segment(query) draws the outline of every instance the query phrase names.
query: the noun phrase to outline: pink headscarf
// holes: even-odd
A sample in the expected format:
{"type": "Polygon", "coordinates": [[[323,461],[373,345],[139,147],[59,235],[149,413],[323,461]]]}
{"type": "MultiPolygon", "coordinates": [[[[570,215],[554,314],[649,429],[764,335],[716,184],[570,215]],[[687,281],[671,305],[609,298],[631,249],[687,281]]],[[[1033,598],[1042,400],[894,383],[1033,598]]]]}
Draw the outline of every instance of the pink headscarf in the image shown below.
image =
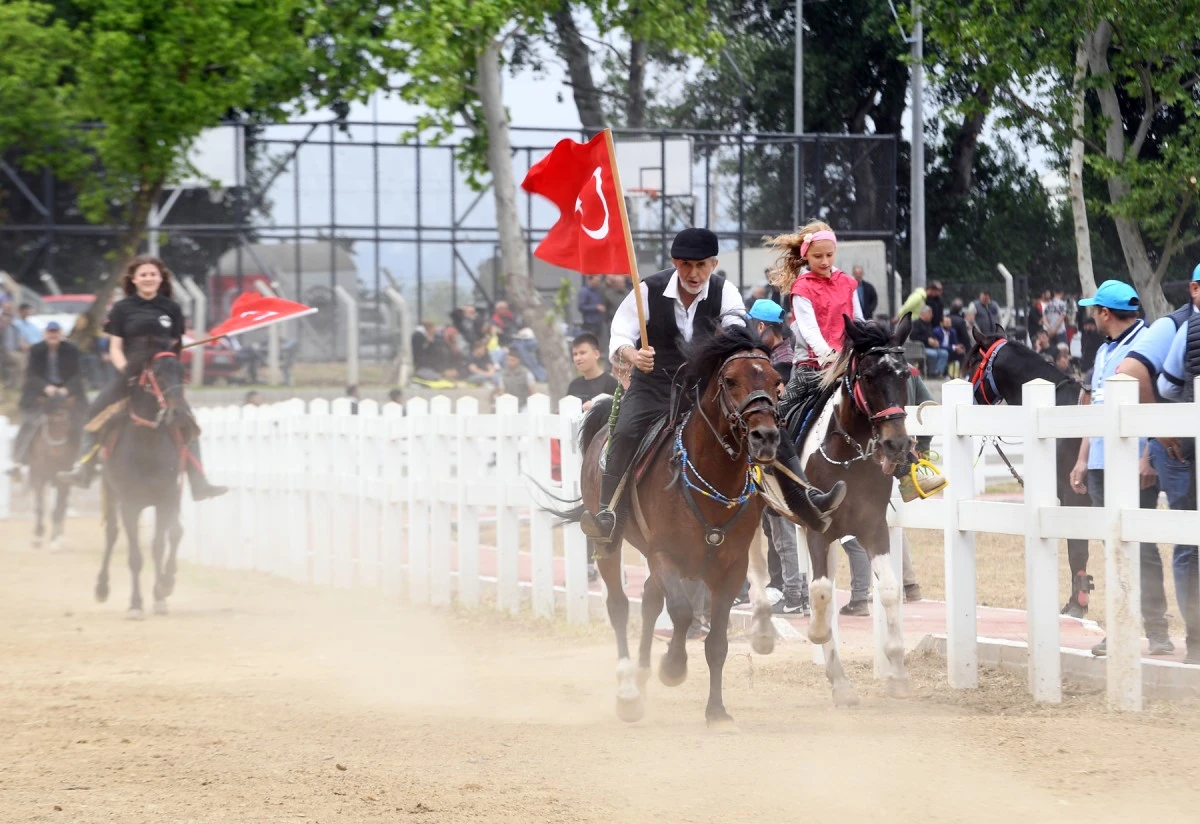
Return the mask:
{"type": "Polygon", "coordinates": [[[812,243],[823,240],[828,240],[833,242],[836,248],[837,240],[835,233],[830,230],[822,230],[805,237],[802,242],[800,253],[800,257],[806,257],[808,251],[812,243]]]}

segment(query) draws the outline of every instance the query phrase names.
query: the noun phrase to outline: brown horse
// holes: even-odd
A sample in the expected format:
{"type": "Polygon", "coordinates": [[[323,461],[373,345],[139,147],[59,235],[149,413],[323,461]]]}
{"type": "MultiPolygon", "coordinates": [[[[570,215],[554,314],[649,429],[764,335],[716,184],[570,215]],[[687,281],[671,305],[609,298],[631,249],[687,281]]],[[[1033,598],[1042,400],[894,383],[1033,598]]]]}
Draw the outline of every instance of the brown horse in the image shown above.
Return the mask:
{"type": "Polygon", "coordinates": [[[890,548],[886,512],[891,496],[895,466],[904,460],[912,446],[904,424],[910,368],[902,353],[912,323],[907,317],[892,334],[887,324],[847,320],[844,352],[825,379],[826,386],[838,385],[825,404],[814,412],[815,422],[795,447],[811,483],[826,489],[842,479],[851,491],[824,533],[805,530],[812,568],[810,591],[812,614],[808,632],[811,643],[823,645],[827,672],[836,705],[856,705],[858,698],[843,669],[832,634],[831,611],[836,607],[831,572],[837,565],[831,542],[842,536],[855,535],[869,555],[886,616],[888,635],[885,650],[891,669],[888,681],[889,693],[899,698],[908,695],[908,682],[904,664],[903,640],[899,628],[900,590],[889,558],[890,548]]]}
{"type": "MultiPolygon", "coordinates": [[[[761,495],[761,466],[773,464],[781,435],[775,413],[780,379],[762,345],[744,328],[732,327],[691,349],[685,392],[697,401],[670,435],[670,445],[656,454],[639,479],[630,479],[623,536],[646,557],[650,571],[642,596],[642,632],[636,671],[630,659],[627,636],[629,602],[623,588],[621,551],[589,546],[589,553],[600,555],[597,566],[607,588],[607,608],[618,646],[617,713],[624,721],[637,721],[644,715],[644,689],[649,679],[654,625],[665,604],[673,624],[673,634],[659,667],[659,679],[669,687],[683,683],[687,674],[686,634],[693,618],[692,606],[681,585],[682,578],[703,579],[712,594],[711,628],[704,645],[710,673],[710,691],[705,715],[710,727],[732,723],[722,701],[722,673],[727,654],[729,613],[750,569],[754,612],[751,640],[756,653],[771,653],[775,638],[770,605],[765,593],[766,567],[764,554],[750,551],[765,502],[761,495]]],[[[601,475],[600,460],[607,443],[611,400],[596,401],[583,422],[582,505],[597,510],[601,475]]],[[[620,548],[623,530],[619,526],[609,547],[620,548]]],[[[577,521],[582,506],[564,516],[577,521]]]]}
{"type": "Polygon", "coordinates": [[[33,434],[28,453],[29,478],[28,482],[33,494],[35,517],[34,546],[40,548],[45,532],[45,494],[47,484],[54,486],[56,493],[55,503],[51,516],[50,550],[60,548],[64,521],[70,494],[69,486],[55,481],[56,474],[71,468],[78,446],[72,431],[72,416],[75,399],[55,396],[42,399],[42,416],[33,434]]]}

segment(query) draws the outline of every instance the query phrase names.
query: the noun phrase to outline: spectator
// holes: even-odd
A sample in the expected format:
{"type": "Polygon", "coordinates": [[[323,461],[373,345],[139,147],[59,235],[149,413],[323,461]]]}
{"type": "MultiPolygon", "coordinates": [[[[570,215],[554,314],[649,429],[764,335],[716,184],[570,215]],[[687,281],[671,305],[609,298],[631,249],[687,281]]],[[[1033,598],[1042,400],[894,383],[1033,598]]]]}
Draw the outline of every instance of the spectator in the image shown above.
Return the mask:
{"type": "Polygon", "coordinates": [[[603,294],[600,289],[601,277],[594,276],[586,276],[577,296],[577,304],[581,317],[581,326],[584,331],[593,335],[599,340],[603,337],[608,315],[607,306],[603,294]]]}
{"type": "Polygon", "coordinates": [[[413,332],[411,338],[411,345],[414,370],[418,373],[424,372],[433,373],[437,372],[433,359],[433,346],[437,338],[436,324],[425,319],[413,332]]]}
{"type": "Polygon", "coordinates": [[[359,412],[359,388],[355,383],[346,387],[346,396],[351,400],[351,414],[356,416],[359,412]]]}
{"type": "Polygon", "coordinates": [[[545,380],[546,372],[540,361],[535,334],[529,327],[523,327],[515,334],[510,342],[508,349],[517,353],[525,367],[531,372],[536,380],[545,380]]]}
{"type": "Polygon", "coordinates": [[[758,300],[767,299],[767,287],[764,283],[752,287],[747,295],[744,299],[744,305],[748,313],[758,300]]]}
{"type": "Polygon", "coordinates": [[[601,351],[607,354],[609,347],[608,335],[611,329],[611,323],[616,311],[632,288],[630,278],[624,275],[609,275],[604,278],[600,288],[606,304],[606,310],[604,335],[598,336],[605,348],[601,351]]]}
{"type": "Polygon", "coordinates": [[[921,309],[919,317],[913,322],[910,334],[910,340],[921,343],[925,349],[926,363],[926,370],[929,377],[941,377],[945,374],[949,357],[949,351],[942,349],[939,340],[935,337],[932,323],[933,311],[928,305],[921,309]]]}
{"type": "Polygon", "coordinates": [[[763,343],[770,348],[771,363],[779,373],[784,384],[790,380],[794,356],[793,348],[787,333],[784,309],[777,303],[768,299],[760,299],[753,304],[748,315],[748,326],[756,332],[763,343]]]}
{"type": "Polygon", "coordinates": [[[517,321],[507,301],[501,299],[495,305],[491,321],[496,330],[501,345],[506,345],[517,330],[517,321]]]}
{"type": "Polygon", "coordinates": [[[878,308],[878,294],[875,286],[866,280],[862,266],[853,266],[852,275],[859,284],[858,289],[858,295],[864,319],[869,320],[873,319],[878,308]]]}
{"type": "Polygon", "coordinates": [[[1083,323],[1080,334],[1080,369],[1085,372],[1090,371],[1093,367],[1097,352],[1104,341],[1104,336],[1099,332],[1095,319],[1089,317],[1083,323]]]}
{"type": "Polygon", "coordinates": [[[1059,288],[1054,290],[1053,296],[1044,304],[1042,319],[1042,328],[1047,333],[1049,344],[1054,345],[1067,342],[1066,326],[1067,322],[1067,308],[1063,289],[1059,288]]]}
{"type": "Polygon", "coordinates": [[[969,326],[964,315],[964,305],[961,298],[955,298],[952,302],[949,310],[947,314],[950,318],[953,327],[959,343],[964,347],[964,351],[972,345],[972,339],[969,326]]]}
{"type": "Polygon", "coordinates": [[[615,378],[601,366],[601,354],[597,337],[589,332],[578,336],[572,341],[571,348],[572,357],[575,367],[580,374],[568,385],[567,394],[583,401],[583,409],[590,409],[592,399],[599,395],[615,393],[618,384],[615,378]]]}
{"type": "Polygon", "coordinates": [[[945,315],[942,293],[942,284],[936,280],[929,283],[926,289],[926,304],[932,311],[931,325],[935,329],[941,325],[943,316],[945,315]]]}
{"type": "Polygon", "coordinates": [[[13,327],[14,315],[11,301],[0,302],[0,378],[5,388],[15,388],[22,379],[22,374],[19,368],[18,357],[19,350],[17,330],[13,327]]]}
{"type": "Polygon", "coordinates": [[[1054,354],[1051,349],[1049,337],[1046,331],[1044,330],[1038,330],[1034,336],[1033,345],[1033,350],[1047,361],[1052,362],[1054,354]]]}
{"type": "Polygon", "coordinates": [[[404,394],[402,389],[397,387],[390,390],[388,394],[388,402],[403,405],[404,403],[404,394]]]}
{"type": "Polygon", "coordinates": [[[1060,343],[1055,349],[1054,365],[1066,374],[1074,377],[1073,359],[1068,346],[1060,343]]]}
{"type": "Polygon", "coordinates": [[[520,355],[515,351],[510,349],[505,352],[505,365],[500,374],[500,385],[496,394],[509,394],[517,398],[520,409],[524,409],[530,396],[535,393],[536,389],[533,374],[523,365],[520,355]]]}
{"type": "MultiPolygon", "coordinates": [[[[1091,383],[1090,404],[1104,404],[1104,381],[1116,373],[1123,360],[1140,344],[1147,328],[1138,317],[1140,301],[1135,290],[1127,284],[1110,279],[1101,285],[1094,297],[1080,302],[1093,307],[1097,326],[1108,338],[1097,353],[1091,383]]],[[[1170,654],[1175,648],[1168,637],[1162,563],[1156,543],[1141,543],[1141,608],[1144,627],[1152,655],[1170,654]]],[[[1104,506],[1104,438],[1084,438],[1081,442],[1078,459],[1070,474],[1070,483],[1077,493],[1089,495],[1094,506],[1104,506]]],[[[1140,507],[1155,510],[1158,498],[1157,481],[1149,467],[1148,459],[1144,459],[1140,476],[1141,486],[1140,507]]],[[[1092,648],[1093,655],[1106,655],[1106,640],[1092,648]]],[[[1145,457],[1148,445],[1143,438],[1138,446],[1145,457]]]]}
{"type": "Polygon", "coordinates": [[[982,290],[977,300],[972,303],[976,313],[975,324],[983,335],[992,336],[1000,330],[999,309],[992,300],[989,290],[982,290]]]}
{"type": "Polygon", "coordinates": [[[442,331],[441,337],[442,347],[437,348],[437,354],[442,360],[439,372],[446,378],[454,381],[465,373],[466,355],[458,330],[453,326],[447,326],[442,331]]]}
{"type": "Polygon", "coordinates": [[[256,390],[249,390],[244,394],[243,406],[261,406],[264,402],[260,392],[256,390]]]}
{"type": "Polygon", "coordinates": [[[474,344],[466,364],[466,380],[473,385],[492,385],[499,388],[499,369],[488,353],[488,342],[481,339],[474,344]]]}
{"type": "Polygon", "coordinates": [[[32,308],[30,304],[21,304],[19,308],[19,317],[12,323],[17,332],[18,338],[17,342],[21,351],[27,353],[30,348],[43,340],[43,335],[40,329],[29,319],[32,314],[32,308]]]}
{"type": "Polygon", "coordinates": [[[943,316],[941,325],[934,328],[933,333],[939,344],[939,348],[947,353],[947,371],[950,377],[958,377],[960,372],[960,366],[965,349],[964,345],[960,341],[954,328],[951,316],[947,314],[943,316]]]}
{"type": "Polygon", "coordinates": [[[480,315],[476,306],[470,304],[466,304],[451,313],[452,322],[459,333],[468,351],[483,335],[484,320],[480,315]]]}

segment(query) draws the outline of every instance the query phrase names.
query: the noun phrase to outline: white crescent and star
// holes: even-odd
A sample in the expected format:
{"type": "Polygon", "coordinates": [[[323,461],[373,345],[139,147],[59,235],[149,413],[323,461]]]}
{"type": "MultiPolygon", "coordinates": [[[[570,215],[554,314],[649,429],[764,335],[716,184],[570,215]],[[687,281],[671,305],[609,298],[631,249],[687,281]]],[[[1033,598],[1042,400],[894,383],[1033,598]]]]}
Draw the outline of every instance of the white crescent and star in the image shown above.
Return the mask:
{"type": "Polygon", "coordinates": [[[575,211],[581,216],[580,227],[587,236],[594,240],[603,240],[609,234],[610,215],[607,203],[602,190],[602,174],[601,167],[597,166],[592,175],[595,182],[596,192],[604,210],[604,220],[598,229],[589,229],[582,221],[583,213],[582,196],[576,198],[575,211]]]}

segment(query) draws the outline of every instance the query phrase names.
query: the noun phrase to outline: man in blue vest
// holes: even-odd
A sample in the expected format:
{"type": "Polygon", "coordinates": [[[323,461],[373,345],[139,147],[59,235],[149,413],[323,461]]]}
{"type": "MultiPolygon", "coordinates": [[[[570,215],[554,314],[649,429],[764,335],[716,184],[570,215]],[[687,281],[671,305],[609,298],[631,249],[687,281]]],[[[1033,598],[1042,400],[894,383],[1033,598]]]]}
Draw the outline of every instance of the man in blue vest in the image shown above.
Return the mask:
{"type": "MultiPolygon", "coordinates": [[[[1098,329],[1106,336],[1106,342],[1098,349],[1093,370],[1090,404],[1103,404],[1105,380],[1115,374],[1122,363],[1141,342],[1148,329],[1138,316],[1140,301],[1133,287],[1120,281],[1106,280],[1093,297],[1080,300],[1080,305],[1092,307],[1098,329]]],[[[1175,650],[1168,633],[1162,563],[1157,544],[1142,542],[1141,547],[1141,605],[1143,621],[1152,655],[1167,655],[1175,650]]],[[[1080,494],[1088,493],[1094,506],[1104,506],[1104,438],[1084,438],[1081,442],[1078,460],[1070,475],[1071,486],[1080,494]]],[[[1157,508],[1158,490],[1157,482],[1152,472],[1141,476],[1140,508],[1157,508]]],[[[1106,655],[1106,642],[1102,642],[1091,649],[1094,655],[1106,655]]],[[[1144,439],[1139,443],[1142,454],[1146,454],[1147,443],[1144,439]]]]}
{"type": "MultiPolygon", "coordinates": [[[[1200,264],[1193,271],[1190,287],[1191,303],[1172,315],[1178,322],[1158,375],[1157,388],[1164,400],[1195,402],[1194,391],[1195,379],[1200,373],[1200,264]]],[[[1178,604],[1185,623],[1187,635],[1187,656],[1184,663],[1200,664],[1200,554],[1195,546],[1175,546],[1173,567],[1178,604]]],[[[1194,510],[1197,505],[1194,464],[1195,458],[1195,439],[1161,438],[1159,442],[1163,466],[1159,474],[1168,484],[1168,498],[1171,509],[1194,510]]]]}
{"type": "MultiPolygon", "coordinates": [[[[601,482],[600,511],[583,513],[581,530],[597,543],[611,542],[618,521],[619,501],[613,499],[621,478],[632,462],[640,439],[654,419],[668,411],[672,388],[681,377],[685,358],[679,343],[695,342],[712,336],[717,328],[744,324],[744,305],[736,287],[715,273],[719,241],[713,232],[698,227],[682,230],[673,241],[671,252],[673,268],[662,270],[640,282],[645,309],[648,341],[641,341],[635,295],[628,294],[612,316],[609,352],[611,363],[633,369],[629,387],[622,397],[601,482]]],[[[823,530],[829,524],[829,516],[846,495],[843,481],[827,493],[802,488],[781,474],[776,477],[793,512],[814,529],[823,530]]],[[[801,479],[804,473],[789,438],[782,438],[777,459],[801,479]]]]}

